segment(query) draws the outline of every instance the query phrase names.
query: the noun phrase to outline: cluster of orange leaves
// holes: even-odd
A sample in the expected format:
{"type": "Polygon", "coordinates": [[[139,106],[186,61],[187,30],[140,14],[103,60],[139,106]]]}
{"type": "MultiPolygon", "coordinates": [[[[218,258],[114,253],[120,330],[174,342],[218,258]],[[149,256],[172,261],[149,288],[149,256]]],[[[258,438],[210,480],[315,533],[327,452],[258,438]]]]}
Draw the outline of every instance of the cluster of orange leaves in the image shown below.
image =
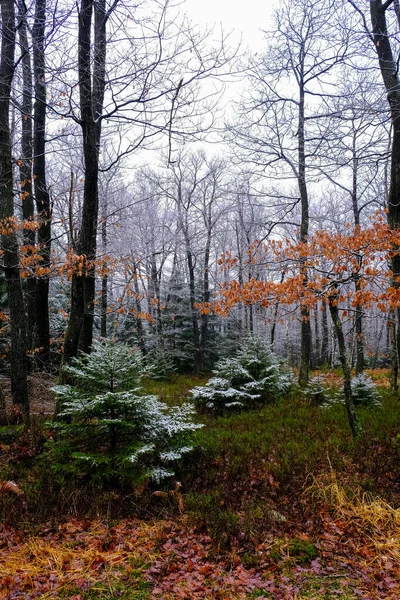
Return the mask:
{"type": "Polygon", "coordinates": [[[287,305],[298,304],[310,308],[323,298],[335,304],[339,304],[349,299],[352,307],[362,306],[369,307],[376,304],[380,310],[385,311],[400,306],[400,290],[390,268],[390,260],[400,249],[400,230],[393,231],[379,216],[366,228],[357,227],[344,233],[315,232],[306,243],[295,243],[289,240],[271,240],[263,244],[256,241],[249,250],[249,262],[255,275],[240,286],[235,271],[239,260],[229,252],[224,253],[219,261],[220,267],[233,277],[222,285],[216,302],[198,303],[197,307],[204,313],[208,314],[212,311],[225,317],[236,304],[256,304],[265,308],[276,302],[287,305]],[[356,292],[354,285],[356,279],[358,287],[356,292]]]}
{"type": "MultiPolygon", "coordinates": [[[[358,226],[343,233],[315,232],[306,243],[296,243],[289,240],[274,239],[262,244],[257,240],[248,248],[246,264],[251,265],[254,275],[241,286],[235,277],[239,260],[230,250],[224,253],[219,262],[220,268],[226,272],[229,281],[222,284],[219,296],[215,302],[196,304],[203,313],[215,312],[224,316],[237,304],[257,304],[265,308],[276,302],[290,306],[297,304],[310,308],[321,298],[339,303],[350,299],[351,305],[368,307],[375,303],[382,312],[400,306],[400,288],[390,269],[390,260],[400,247],[400,231],[390,229],[381,215],[377,215],[368,228],[362,228],[358,226]],[[352,284],[357,279],[357,292],[352,284]]],[[[64,258],[54,255],[50,265],[45,265],[40,246],[24,244],[20,249],[21,277],[48,277],[56,275],[70,279],[75,275],[104,277],[117,270],[124,275],[126,281],[124,296],[134,296],[139,302],[141,298],[137,291],[137,280],[142,278],[137,259],[128,257],[113,258],[108,255],[93,260],[69,248],[64,258]]],[[[0,221],[0,235],[4,236],[25,229],[36,229],[41,226],[39,220],[30,220],[19,223],[14,216],[0,221]]],[[[124,307],[121,301],[118,306],[113,306],[110,311],[122,314],[129,314],[152,321],[151,314],[124,307]]],[[[150,302],[153,307],[159,303],[154,297],[150,302]]]]}

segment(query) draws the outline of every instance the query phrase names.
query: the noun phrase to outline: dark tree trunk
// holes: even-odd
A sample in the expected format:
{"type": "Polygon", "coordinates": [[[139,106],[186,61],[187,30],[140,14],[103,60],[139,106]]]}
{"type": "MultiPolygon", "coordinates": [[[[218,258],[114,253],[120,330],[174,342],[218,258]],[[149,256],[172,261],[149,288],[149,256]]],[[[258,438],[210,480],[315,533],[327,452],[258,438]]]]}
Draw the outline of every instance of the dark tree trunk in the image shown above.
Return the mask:
{"type": "Polygon", "coordinates": [[[46,115],[45,53],[44,47],[45,41],[46,7],[46,0],[36,0],[35,19],[32,31],[34,69],[35,87],[34,126],[34,159],[33,164],[34,184],[37,212],[40,223],[38,231],[38,243],[40,247],[41,265],[47,271],[37,279],[36,288],[36,319],[38,339],[40,350],[39,357],[45,366],[49,366],[50,356],[49,292],[49,274],[51,259],[51,207],[46,178],[45,139],[46,115]]]}
{"type": "Polygon", "coordinates": [[[329,365],[330,360],[329,353],[329,334],[328,317],[328,313],[327,304],[324,298],[322,301],[322,330],[321,353],[321,365],[329,365]]]}
{"type": "Polygon", "coordinates": [[[352,397],[351,382],[351,371],[349,361],[347,355],[345,340],[337,302],[337,295],[329,296],[329,306],[333,324],[335,331],[338,344],[340,360],[342,368],[344,381],[344,388],[345,403],[348,420],[352,433],[353,437],[358,437],[362,434],[362,430],[356,414],[352,397]]]}
{"type": "MultiPolygon", "coordinates": [[[[274,308],[274,313],[272,325],[271,330],[270,341],[271,349],[273,350],[275,339],[276,323],[277,325],[279,307],[280,303],[276,301],[274,308]]],[[[280,283],[282,284],[284,280],[285,274],[284,270],[281,275],[280,283]]]]}
{"type": "Polygon", "coordinates": [[[101,135],[101,121],[105,84],[106,35],[106,23],[105,0],[82,0],[79,15],[78,42],[78,62],[81,120],[85,174],[83,207],[80,231],[76,246],[77,254],[84,260],[83,276],[75,272],[72,277],[70,317],[66,334],[64,350],[64,361],[67,362],[80,351],[88,353],[92,344],[94,313],[95,287],[95,271],[94,262],[96,257],[98,209],[99,146],[101,135]],[[91,35],[93,13],[94,15],[94,45],[92,53],[91,35]],[[91,72],[91,57],[93,53],[93,78],[91,72]]]}
{"type": "MultiPolygon", "coordinates": [[[[2,235],[1,244],[3,255],[2,259],[5,276],[8,297],[11,333],[11,390],[14,403],[20,405],[26,419],[29,419],[29,403],[27,383],[27,367],[26,318],[19,266],[18,243],[16,234],[14,230],[2,235]]],[[[13,198],[13,175],[11,151],[11,137],[9,123],[10,102],[11,88],[14,72],[14,66],[16,35],[14,4],[13,0],[1,0],[1,19],[2,29],[0,75],[0,220],[4,223],[13,222],[14,213],[13,198]]]]}
{"type": "MultiPolygon", "coordinates": [[[[364,348],[363,329],[362,306],[357,305],[355,309],[355,322],[356,344],[356,374],[358,375],[364,372],[364,348]]],[[[352,169],[353,173],[352,178],[352,203],[354,222],[355,227],[360,227],[360,211],[358,203],[358,160],[356,154],[356,134],[353,134],[352,156],[352,169]]],[[[361,291],[360,280],[358,273],[356,273],[354,277],[355,287],[356,293],[361,291]]],[[[361,257],[357,257],[357,262],[360,267],[361,265],[361,257]]]]}
{"type": "Polygon", "coordinates": [[[198,312],[195,307],[196,299],[195,270],[195,259],[194,259],[191,247],[189,233],[189,228],[187,220],[187,209],[184,216],[182,212],[183,205],[182,188],[182,184],[179,180],[178,187],[178,216],[181,229],[184,237],[186,257],[189,279],[189,290],[190,306],[194,352],[194,374],[199,375],[201,368],[200,337],[200,332],[198,318],[198,312]]]}
{"type": "MultiPolygon", "coordinates": [[[[400,226],[400,79],[397,59],[393,55],[386,20],[386,11],[392,3],[387,1],[383,4],[381,0],[370,0],[370,10],[374,41],[382,77],[387,93],[390,109],[392,128],[392,136],[390,182],[387,205],[388,211],[388,221],[391,228],[397,230],[400,226]]],[[[399,250],[396,246],[391,263],[393,278],[392,286],[399,288],[400,284],[398,280],[400,276],[400,259],[399,250]]],[[[396,16],[400,23],[399,12],[396,9],[396,16]]],[[[400,345],[395,353],[399,356],[400,345]]],[[[400,335],[396,342],[400,344],[400,335]]]]}
{"type": "Polygon", "coordinates": [[[397,346],[398,348],[397,340],[398,336],[396,322],[396,313],[392,311],[391,317],[388,323],[388,327],[390,336],[390,344],[391,366],[391,388],[397,396],[398,393],[398,357],[397,346]]]}
{"type": "MultiPolygon", "coordinates": [[[[139,271],[135,262],[133,262],[133,275],[134,279],[135,299],[136,321],[136,325],[138,340],[138,344],[141,351],[144,356],[146,353],[146,342],[145,333],[142,320],[140,316],[142,311],[140,299],[141,297],[139,286],[139,271]]],[[[174,261],[175,264],[175,258],[174,261]]]]}
{"type": "Polygon", "coordinates": [[[149,298],[150,304],[149,313],[154,321],[154,333],[157,339],[157,344],[163,345],[163,327],[161,309],[160,280],[162,269],[162,264],[160,268],[157,265],[156,255],[154,239],[151,240],[152,248],[150,260],[150,271],[149,294],[149,298]]]}
{"type": "Polygon", "coordinates": [[[314,313],[314,333],[315,337],[314,350],[312,353],[312,363],[313,367],[320,366],[321,362],[321,345],[319,325],[319,310],[318,303],[316,303],[313,313],[314,313]]]}
{"type": "MultiPolygon", "coordinates": [[[[104,273],[102,278],[101,289],[101,337],[106,338],[107,336],[107,326],[108,292],[108,274],[104,273]]],[[[103,256],[106,256],[108,247],[107,230],[107,198],[105,194],[105,196],[102,205],[101,238],[102,240],[102,248],[103,256]]]]}
{"type": "MultiPolygon", "coordinates": [[[[210,299],[209,274],[209,266],[211,243],[211,203],[209,209],[207,235],[206,244],[204,253],[203,276],[203,302],[209,303],[210,299]]],[[[208,327],[209,319],[208,314],[201,314],[200,355],[200,361],[199,370],[203,371],[205,367],[205,359],[208,337],[208,327]]]]}
{"type": "MultiPolygon", "coordinates": [[[[301,74],[301,79],[299,83],[300,95],[299,99],[298,136],[298,183],[301,205],[300,241],[306,245],[308,241],[309,219],[309,203],[307,186],[306,181],[305,138],[305,100],[304,85],[301,74]]],[[[311,355],[311,328],[309,307],[301,304],[301,350],[300,361],[299,384],[304,387],[308,383],[311,355]]],[[[306,266],[301,265],[301,273],[303,277],[303,284],[306,289],[308,282],[308,275],[306,266]]],[[[303,56],[299,60],[304,61],[303,56]]]]}
{"type": "MultiPolygon", "coordinates": [[[[31,59],[27,33],[26,16],[26,6],[24,0],[18,0],[19,37],[22,55],[22,69],[23,85],[21,109],[22,120],[21,125],[21,148],[20,177],[22,208],[23,221],[34,221],[34,203],[32,185],[33,132],[32,119],[32,91],[33,93],[31,59]]],[[[33,349],[35,345],[34,334],[36,322],[36,278],[32,275],[25,280],[25,300],[27,315],[27,349],[33,349]]],[[[24,228],[23,242],[26,247],[26,256],[31,255],[36,242],[36,233],[34,229],[24,228]]]]}
{"type": "Polygon", "coordinates": [[[198,312],[195,307],[196,298],[195,291],[195,272],[193,255],[188,242],[186,246],[187,258],[187,262],[189,274],[189,289],[191,312],[192,326],[194,349],[194,371],[195,375],[199,375],[201,369],[200,336],[198,318],[198,312]]]}

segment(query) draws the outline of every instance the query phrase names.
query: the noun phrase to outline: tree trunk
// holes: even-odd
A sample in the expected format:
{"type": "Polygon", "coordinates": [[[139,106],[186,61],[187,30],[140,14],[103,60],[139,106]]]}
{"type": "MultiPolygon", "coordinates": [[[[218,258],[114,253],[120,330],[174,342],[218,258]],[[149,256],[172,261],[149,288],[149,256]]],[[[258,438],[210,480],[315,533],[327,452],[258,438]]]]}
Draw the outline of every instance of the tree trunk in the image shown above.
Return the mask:
{"type": "MultiPolygon", "coordinates": [[[[392,137],[390,179],[387,204],[389,225],[393,229],[398,229],[400,225],[400,83],[398,62],[393,55],[386,20],[386,11],[392,3],[387,1],[382,5],[382,0],[370,0],[370,12],[375,46],[378,57],[381,74],[387,93],[387,97],[390,109],[392,128],[392,137]]],[[[400,265],[399,249],[395,247],[395,252],[391,262],[391,267],[393,274],[392,286],[399,289],[400,265]]],[[[400,334],[397,340],[397,356],[400,356],[400,334]]],[[[391,376],[397,380],[397,374],[391,376]]],[[[398,11],[397,18],[400,22],[398,11]]]]}
{"type": "Polygon", "coordinates": [[[340,360],[342,368],[344,381],[343,390],[344,388],[345,403],[348,420],[352,433],[353,437],[358,437],[362,434],[362,430],[356,414],[352,397],[351,382],[351,371],[347,355],[345,340],[341,321],[337,304],[337,295],[329,296],[329,306],[333,324],[335,331],[338,344],[340,360]]]}
{"type": "MultiPolygon", "coordinates": [[[[305,99],[304,84],[302,79],[299,84],[300,94],[299,102],[298,133],[298,183],[301,205],[300,241],[306,245],[308,240],[309,218],[309,204],[306,180],[305,145],[305,99]]],[[[309,308],[302,304],[301,307],[301,350],[300,363],[299,382],[300,386],[306,386],[308,382],[311,356],[311,328],[309,308]]],[[[303,283],[305,289],[307,287],[308,279],[307,269],[303,264],[300,269],[303,277],[303,283]]],[[[300,60],[305,60],[302,56],[300,60]]]]}
{"type": "Polygon", "coordinates": [[[322,329],[321,352],[321,365],[329,365],[330,360],[329,353],[329,337],[328,314],[327,302],[324,298],[322,301],[322,329]]]}
{"type": "Polygon", "coordinates": [[[73,273],[72,283],[70,317],[66,334],[64,349],[64,361],[67,362],[80,351],[88,353],[92,344],[94,313],[95,287],[95,263],[97,244],[97,225],[99,204],[98,200],[99,154],[99,147],[101,135],[101,121],[105,84],[106,35],[106,23],[105,0],[82,0],[79,15],[78,40],[78,62],[81,120],[85,174],[83,206],[80,232],[76,246],[78,255],[83,258],[84,265],[83,274],[73,273]],[[92,50],[91,37],[93,12],[94,14],[94,46],[92,50]],[[93,53],[93,78],[91,72],[91,57],[93,53]]]}
{"type": "MultiPolygon", "coordinates": [[[[203,302],[209,303],[210,299],[209,276],[209,266],[211,243],[211,236],[212,232],[211,225],[211,204],[208,222],[206,245],[204,253],[203,276],[203,302]]],[[[199,370],[203,372],[205,365],[205,359],[208,335],[208,325],[209,319],[207,314],[202,314],[201,319],[200,353],[200,363],[199,370]]]]}
{"type": "MultiPolygon", "coordinates": [[[[101,294],[101,337],[106,338],[107,336],[107,326],[108,292],[108,274],[104,273],[102,277],[101,288],[102,289],[101,294]]],[[[107,255],[108,244],[107,233],[107,192],[103,198],[102,209],[101,234],[102,244],[102,248],[103,256],[107,255]]]]}
{"type": "Polygon", "coordinates": [[[10,232],[1,234],[1,246],[3,253],[3,268],[5,275],[9,306],[11,335],[11,390],[14,403],[21,406],[25,418],[29,420],[29,403],[27,381],[27,371],[26,318],[19,266],[18,245],[17,235],[12,226],[14,222],[13,189],[13,175],[11,151],[11,138],[9,122],[11,88],[15,67],[14,63],[16,38],[14,0],[2,0],[1,5],[2,38],[1,43],[0,82],[0,221],[4,224],[11,223],[10,232]]]}
{"type": "MultiPolygon", "coordinates": [[[[351,193],[354,223],[356,228],[360,226],[360,211],[358,201],[358,161],[356,153],[356,146],[357,136],[355,132],[353,133],[352,152],[352,189],[351,193]]],[[[363,330],[362,307],[357,305],[355,309],[355,323],[356,345],[356,374],[358,375],[364,372],[364,347],[363,330]]],[[[354,276],[355,287],[356,293],[361,291],[360,280],[358,273],[357,272],[354,276]]],[[[357,257],[357,263],[360,268],[361,265],[361,257],[357,257]]]]}
{"type": "MultiPolygon", "coordinates": [[[[26,6],[23,0],[18,0],[19,39],[22,55],[22,68],[23,86],[21,108],[21,147],[20,178],[23,221],[34,221],[34,203],[32,185],[33,132],[32,119],[32,93],[33,89],[31,59],[27,33],[26,16],[26,6]]],[[[32,275],[25,280],[25,300],[27,316],[27,349],[33,349],[35,345],[34,336],[36,321],[36,278],[32,275]]],[[[25,228],[23,232],[23,241],[27,251],[26,255],[31,256],[36,242],[36,233],[34,229],[25,228]]]]}
{"type": "Polygon", "coordinates": [[[390,342],[391,368],[391,376],[390,381],[392,390],[397,396],[398,392],[398,354],[397,350],[398,346],[397,341],[398,336],[396,322],[396,314],[393,310],[388,324],[388,326],[390,337],[390,342]]]}
{"type": "Polygon", "coordinates": [[[35,86],[34,126],[34,156],[33,167],[36,207],[40,225],[38,232],[38,243],[40,247],[41,266],[48,271],[38,278],[36,285],[36,318],[38,339],[40,348],[39,357],[45,366],[49,366],[50,356],[49,291],[49,272],[51,261],[51,207],[46,178],[45,139],[46,113],[45,56],[44,52],[46,13],[46,0],[36,0],[35,19],[32,32],[35,86]]]}
{"type": "Polygon", "coordinates": [[[140,299],[141,297],[139,286],[139,271],[137,267],[135,260],[133,263],[133,275],[134,279],[135,299],[136,321],[136,325],[138,340],[138,344],[141,351],[144,356],[146,353],[146,340],[145,333],[142,320],[140,316],[139,316],[142,311],[140,299]]]}

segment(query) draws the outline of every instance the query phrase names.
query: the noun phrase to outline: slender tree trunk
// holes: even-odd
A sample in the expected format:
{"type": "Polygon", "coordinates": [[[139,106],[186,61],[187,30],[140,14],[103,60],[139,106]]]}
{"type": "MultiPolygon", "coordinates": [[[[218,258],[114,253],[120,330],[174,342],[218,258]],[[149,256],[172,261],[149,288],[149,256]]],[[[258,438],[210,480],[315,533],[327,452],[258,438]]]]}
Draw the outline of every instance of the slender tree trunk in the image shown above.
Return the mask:
{"type": "MultiPolygon", "coordinates": [[[[275,333],[278,315],[279,307],[280,304],[277,300],[274,307],[273,320],[271,329],[270,340],[271,349],[273,350],[274,345],[275,341],[275,333]]],[[[284,281],[285,273],[283,270],[282,272],[280,281],[281,285],[284,281]]]]}
{"type": "Polygon", "coordinates": [[[32,31],[34,69],[35,87],[34,126],[34,158],[33,167],[36,207],[40,225],[38,232],[38,243],[40,247],[41,267],[47,271],[37,279],[36,288],[36,318],[38,339],[40,348],[39,357],[45,366],[49,366],[50,356],[49,291],[49,272],[51,261],[51,204],[46,179],[45,138],[46,116],[45,52],[44,50],[45,38],[46,10],[46,0],[36,0],[35,19],[32,31]]]}
{"type": "Polygon", "coordinates": [[[101,117],[104,97],[105,81],[106,37],[106,21],[105,0],[82,0],[79,15],[78,38],[78,62],[81,120],[85,174],[83,207],[80,231],[76,246],[78,255],[83,258],[84,264],[83,276],[75,272],[72,277],[70,317],[66,334],[64,349],[64,361],[67,362],[79,352],[89,353],[92,343],[94,316],[95,284],[95,263],[97,244],[97,225],[99,205],[98,179],[99,175],[99,147],[101,135],[101,117]],[[94,15],[94,42],[93,49],[91,41],[93,13],[94,15]],[[93,78],[91,71],[91,59],[93,55],[93,78]]]}
{"type": "Polygon", "coordinates": [[[328,314],[328,306],[324,298],[322,301],[322,330],[321,353],[321,365],[329,365],[329,337],[328,314]]]}
{"type": "Polygon", "coordinates": [[[195,291],[195,273],[193,256],[189,244],[189,240],[187,240],[186,248],[187,256],[187,261],[189,276],[189,289],[191,312],[192,327],[194,348],[194,371],[195,375],[199,375],[201,368],[200,345],[200,336],[198,320],[198,313],[195,307],[196,298],[195,291]]]}
{"type": "MultiPolygon", "coordinates": [[[[107,336],[107,324],[108,292],[108,274],[104,272],[102,279],[101,287],[102,291],[101,296],[101,337],[106,338],[107,336]]],[[[102,206],[101,237],[102,241],[102,250],[104,257],[107,253],[108,248],[107,229],[107,194],[104,195],[102,206]]]]}
{"type": "MultiPolygon", "coordinates": [[[[300,93],[299,101],[298,134],[298,182],[301,204],[300,241],[306,245],[308,241],[309,219],[309,206],[308,193],[306,181],[305,137],[305,100],[304,83],[301,78],[299,85],[300,93]]],[[[300,361],[299,384],[304,387],[308,383],[311,355],[311,328],[309,308],[302,304],[301,307],[301,352],[300,361]]],[[[301,270],[304,288],[306,288],[308,283],[308,275],[306,266],[302,265],[301,270]]]]}
{"type": "Polygon", "coordinates": [[[188,269],[189,281],[189,287],[190,309],[191,314],[192,330],[194,349],[194,374],[197,375],[200,373],[201,364],[200,347],[200,333],[198,319],[198,312],[195,307],[196,297],[195,272],[195,262],[191,248],[189,233],[189,227],[187,219],[187,210],[184,216],[182,212],[183,204],[181,180],[178,185],[178,216],[185,243],[186,260],[188,269]]]}
{"type": "MultiPolygon", "coordinates": [[[[390,169],[390,181],[387,204],[389,225],[394,230],[400,228],[400,104],[400,81],[397,57],[394,57],[391,46],[391,38],[388,32],[386,20],[386,11],[393,3],[385,1],[382,5],[382,0],[370,0],[370,11],[374,42],[378,58],[381,74],[387,93],[387,97],[390,109],[392,129],[391,164],[390,169]]],[[[400,265],[400,259],[399,248],[395,247],[393,257],[391,261],[391,267],[393,274],[393,286],[399,289],[400,265]]],[[[397,358],[400,354],[400,334],[397,338],[397,358]]],[[[398,6],[396,12],[397,19],[400,23],[398,6]]],[[[392,373],[392,378],[397,380],[397,374],[392,373]]]]}
{"type": "Polygon", "coordinates": [[[139,348],[144,356],[146,352],[146,344],[145,333],[142,320],[140,316],[139,316],[142,311],[140,299],[141,297],[139,286],[139,271],[137,267],[135,260],[133,263],[133,272],[135,295],[136,324],[137,331],[138,341],[139,348]]]}
{"type": "MultiPolygon", "coordinates": [[[[209,276],[209,266],[211,243],[211,214],[209,214],[206,243],[204,255],[203,274],[203,301],[207,303],[210,301],[209,276]]],[[[205,357],[207,345],[208,333],[208,323],[209,319],[207,314],[202,314],[201,319],[200,353],[200,361],[199,370],[203,372],[205,365],[205,357]]],[[[210,206],[210,212],[211,210],[211,204],[210,206]]]]}
{"type": "Polygon", "coordinates": [[[14,219],[13,186],[13,175],[11,151],[11,137],[9,123],[11,88],[14,72],[14,65],[16,36],[14,0],[2,0],[1,7],[2,38],[1,43],[0,78],[0,221],[4,224],[11,223],[11,233],[5,233],[1,236],[2,266],[5,274],[10,316],[11,338],[11,390],[14,403],[20,405],[26,419],[29,419],[29,403],[27,381],[27,359],[26,320],[24,302],[19,267],[18,242],[16,234],[12,226],[14,219]]]}
{"type": "MultiPolygon", "coordinates": [[[[355,309],[355,323],[356,345],[356,374],[358,375],[364,372],[364,345],[363,330],[362,307],[357,305],[355,309]]],[[[351,192],[354,223],[356,228],[360,226],[360,212],[358,204],[358,161],[356,153],[356,133],[353,134],[352,153],[352,194],[351,192]]],[[[360,278],[357,272],[354,277],[356,295],[361,289],[360,278]]],[[[357,262],[360,267],[361,265],[361,257],[357,257],[357,262]]]]}
{"type": "Polygon", "coordinates": [[[348,420],[352,433],[353,437],[358,437],[362,434],[362,430],[356,414],[352,397],[351,382],[351,371],[349,361],[347,355],[345,340],[341,321],[337,304],[337,295],[329,297],[329,307],[332,320],[335,331],[338,344],[340,360],[342,368],[344,381],[344,389],[345,403],[348,420]]]}
{"type": "Polygon", "coordinates": [[[320,365],[320,345],[319,322],[319,315],[318,304],[317,302],[313,311],[314,321],[314,331],[315,339],[314,350],[311,354],[312,358],[312,364],[313,368],[320,365]]]}
{"type": "MultiPolygon", "coordinates": [[[[22,55],[22,69],[23,85],[21,109],[22,116],[20,177],[22,208],[22,214],[24,221],[34,221],[34,203],[32,181],[33,137],[32,114],[33,105],[32,100],[32,92],[33,92],[31,59],[27,33],[26,16],[26,6],[24,0],[18,0],[19,37],[22,55]]],[[[36,321],[36,280],[33,275],[28,277],[25,282],[25,298],[27,317],[27,349],[33,349],[35,345],[34,336],[36,321]]],[[[36,242],[36,230],[27,228],[24,231],[23,242],[27,250],[26,255],[31,255],[36,242]]]]}
{"type": "Polygon", "coordinates": [[[398,392],[398,372],[399,368],[398,361],[398,352],[397,350],[398,346],[397,342],[398,334],[398,328],[396,325],[396,315],[395,311],[392,311],[388,326],[390,338],[391,369],[391,388],[397,396],[398,392]]]}

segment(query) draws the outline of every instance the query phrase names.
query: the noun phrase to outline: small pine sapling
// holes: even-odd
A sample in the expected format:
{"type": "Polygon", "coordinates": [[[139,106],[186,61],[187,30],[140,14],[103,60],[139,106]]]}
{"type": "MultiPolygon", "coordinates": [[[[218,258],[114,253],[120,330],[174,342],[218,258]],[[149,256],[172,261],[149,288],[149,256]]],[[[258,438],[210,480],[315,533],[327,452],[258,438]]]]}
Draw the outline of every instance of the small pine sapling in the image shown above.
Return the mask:
{"type": "MultiPolygon", "coordinates": [[[[351,383],[352,399],[355,406],[360,406],[376,408],[381,408],[382,405],[379,399],[379,393],[376,385],[368,375],[363,373],[352,378],[351,383]]],[[[333,405],[338,403],[343,404],[345,403],[343,392],[342,390],[337,393],[335,397],[328,399],[326,403],[322,405],[324,408],[328,408],[333,405]]]]}
{"type": "Polygon", "coordinates": [[[323,381],[320,376],[315,376],[310,378],[309,382],[306,388],[302,392],[307,399],[312,405],[317,406],[322,406],[329,402],[328,388],[324,385],[323,381]]]}
{"type": "Polygon", "coordinates": [[[54,428],[55,438],[50,446],[55,463],[55,468],[64,473],[89,475],[93,480],[102,481],[127,478],[137,481],[147,477],[157,481],[174,474],[171,465],[192,449],[190,442],[190,434],[201,426],[193,422],[194,407],[187,403],[179,407],[170,408],[152,395],[143,395],[138,385],[144,366],[141,354],[126,345],[108,342],[94,342],[91,354],[82,356],[74,360],[71,366],[64,367],[69,377],[73,377],[74,385],[59,385],[54,388],[60,408],[54,428]]]}
{"type": "Polygon", "coordinates": [[[260,403],[272,400],[290,390],[292,379],[290,374],[280,363],[276,356],[271,352],[270,348],[260,337],[248,337],[240,348],[236,357],[220,359],[213,371],[215,376],[210,379],[205,386],[195,387],[192,391],[196,404],[200,407],[222,415],[228,409],[249,409],[260,403]]]}
{"type": "Polygon", "coordinates": [[[357,406],[381,407],[382,405],[379,399],[379,393],[376,385],[370,377],[364,373],[361,373],[353,378],[351,382],[353,403],[357,406]]]}
{"type": "Polygon", "coordinates": [[[173,358],[170,353],[163,348],[157,348],[148,353],[146,357],[146,364],[147,366],[146,373],[151,379],[164,381],[170,379],[172,375],[176,372],[176,367],[173,358]]]}

